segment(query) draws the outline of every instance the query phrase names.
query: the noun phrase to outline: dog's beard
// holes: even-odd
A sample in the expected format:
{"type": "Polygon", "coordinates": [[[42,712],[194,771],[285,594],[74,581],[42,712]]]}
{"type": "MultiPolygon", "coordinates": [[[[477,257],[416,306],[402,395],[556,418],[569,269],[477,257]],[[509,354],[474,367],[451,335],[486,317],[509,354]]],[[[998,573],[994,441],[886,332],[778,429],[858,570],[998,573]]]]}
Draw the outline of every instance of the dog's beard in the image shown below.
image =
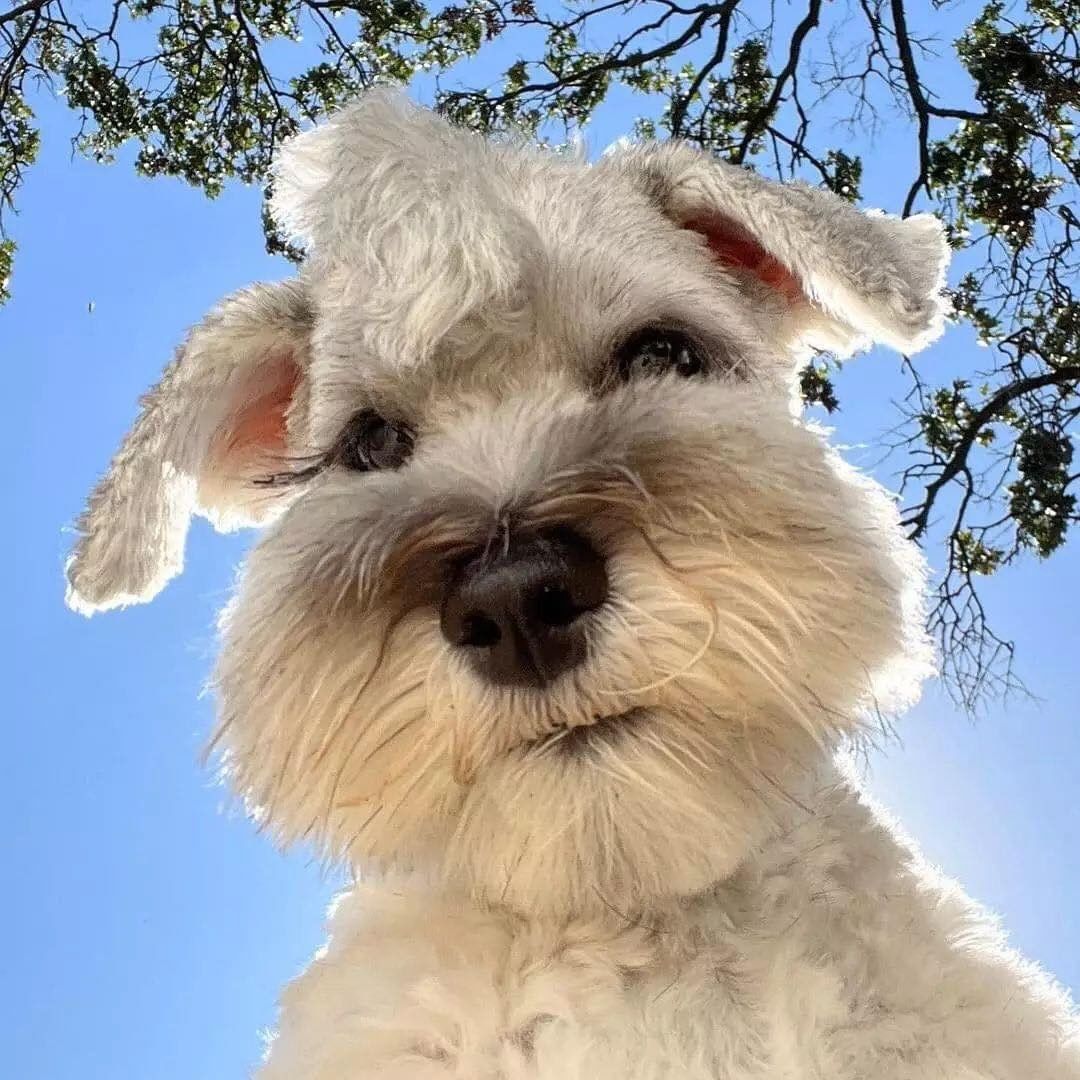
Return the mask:
{"type": "Polygon", "coordinates": [[[517,905],[637,904],[657,895],[689,893],[730,872],[762,834],[777,825],[822,750],[851,728],[883,684],[877,676],[910,650],[913,610],[904,590],[914,579],[897,543],[894,515],[881,495],[842,471],[817,440],[752,392],[730,390],[718,396],[734,418],[716,420],[716,403],[677,395],[659,405],[630,397],[603,410],[585,403],[510,408],[471,423],[505,445],[548,448],[533,454],[527,495],[497,507],[438,462],[471,460],[461,428],[404,475],[369,485],[366,517],[349,482],[332,479],[301,501],[255,553],[227,623],[220,672],[224,766],[259,818],[282,839],[312,838],[330,857],[428,865],[478,894],[517,905]],[[489,531],[569,520],[586,529],[608,560],[610,600],[587,619],[587,660],[543,689],[492,688],[439,633],[436,568],[489,531]]]}

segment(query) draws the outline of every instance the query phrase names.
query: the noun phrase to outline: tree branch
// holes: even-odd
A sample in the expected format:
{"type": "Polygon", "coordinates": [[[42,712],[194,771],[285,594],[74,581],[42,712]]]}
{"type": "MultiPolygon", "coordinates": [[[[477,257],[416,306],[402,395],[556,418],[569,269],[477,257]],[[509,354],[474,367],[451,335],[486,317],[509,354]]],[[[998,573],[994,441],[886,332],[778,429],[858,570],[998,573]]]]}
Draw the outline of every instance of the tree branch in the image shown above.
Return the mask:
{"type": "Polygon", "coordinates": [[[742,164],[755,137],[761,134],[779,104],[785,87],[795,74],[798,65],[803,44],[810,31],[818,25],[821,8],[821,0],[810,0],[808,11],[793,32],[786,64],[777,76],[769,97],[759,110],[747,121],[742,139],[736,151],[729,160],[736,164],[742,164]]]}
{"type": "Polygon", "coordinates": [[[953,448],[941,472],[935,480],[926,486],[924,498],[913,514],[902,521],[903,525],[909,528],[909,538],[917,542],[924,536],[929,526],[929,518],[935,501],[943,488],[965,469],[968,457],[978,435],[985,425],[997,417],[1008,404],[1022,396],[1048,386],[1080,381],[1080,365],[1071,365],[1019,380],[1004,387],[990,397],[965,426],[964,432],[953,448]]]}
{"type": "Polygon", "coordinates": [[[26,0],[26,2],[19,4],[0,15],[0,25],[16,20],[21,16],[30,12],[35,12],[46,6],[52,0],[26,0]]]}

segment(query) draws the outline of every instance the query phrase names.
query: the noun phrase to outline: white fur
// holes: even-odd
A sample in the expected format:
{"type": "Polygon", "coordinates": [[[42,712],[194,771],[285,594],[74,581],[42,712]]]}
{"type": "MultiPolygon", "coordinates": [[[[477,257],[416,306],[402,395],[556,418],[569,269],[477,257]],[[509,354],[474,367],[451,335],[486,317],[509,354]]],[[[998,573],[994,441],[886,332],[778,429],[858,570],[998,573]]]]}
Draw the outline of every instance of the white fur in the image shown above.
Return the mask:
{"type": "Polygon", "coordinates": [[[1080,1049],[1065,994],[1040,972],[1008,949],[994,921],[904,844],[838,777],[825,770],[803,807],[789,807],[774,835],[739,871],[701,895],[630,914],[611,910],[547,922],[500,909],[482,910],[462,895],[435,894],[421,881],[358,886],[334,905],[327,950],[285,991],[280,1027],[259,1080],[365,1080],[369,1077],[399,1080],[661,1080],[1064,1080],[1080,1075],[1080,1049]]]}
{"type": "Polygon", "coordinates": [[[268,833],[349,863],[363,882],[337,905],[328,948],[287,991],[262,1080],[357,1078],[803,1080],[1023,1080],[1080,1078],[1076,1026],[1066,997],[1004,947],[990,920],[924,864],[829,762],[877,713],[910,702],[931,666],[922,630],[923,565],[902,536],[892,500],[845,464],[791,406],[796,368],[811,347],[879,341],[916,349],[941,331],[945,246],[935,221],[863,214],[826,192],[775,185],[683,146],[619,148],[595,164],[464,133],[381,91],[292,143],[279,166],[278,209],[310,249],[301,280],[233,298],[191,335],[93,497],[69,571],[72,603],[87,611],[150,596],[178,569],[189,514],[267,523],[222,620],[217,745],[223,774],[268,833]],[[606,559],[610,598],[587,618],[587,659],[544,689],[491,687],[440,633],[437,608],[451,561],[503,536],[557,524],[583,531],[606,559]],[[416,452],[399,470],[358,474],[330,461],[309,475],[361,408],[412,426],[416,452]],[[710,358],[705,377],[618,379],[612,356],[637,329],[675,324],[710,358]],[[754,255],[744,263],[718,261],[731,228],[754,255]],[[252,487],[253,477],[295,470],[297,483],[252,487]]]}

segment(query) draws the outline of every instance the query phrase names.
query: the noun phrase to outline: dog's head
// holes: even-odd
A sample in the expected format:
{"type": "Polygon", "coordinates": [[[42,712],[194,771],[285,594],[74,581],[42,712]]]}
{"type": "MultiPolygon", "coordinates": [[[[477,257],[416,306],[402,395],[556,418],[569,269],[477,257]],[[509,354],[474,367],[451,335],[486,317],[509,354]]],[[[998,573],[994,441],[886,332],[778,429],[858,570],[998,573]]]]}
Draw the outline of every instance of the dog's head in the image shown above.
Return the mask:
{"type": "Polygon", "coordinates": [[[227,774],[258,817],[283,840],[310,838],[333,856],[428,866],[485,896],[529,907],[693,891],[733,869],[807,764],[887,694],[913,690],[923,670],[918,567],[885,494],[844,466],[792,407],[796,367],[812,346],[844,350],[873,340],[911,351],[940,332],[944,244],[935,221],[863,214],[826,192],[773,183],[678,144],[621,149],[595,164],[478,138],[380,92],[291,143],[278,171],[278,210],[309,246],[309,260],[299,280],[235,294],[189,335],[91,499],[69,568],[71,602],[87,611],[148,599],[179,569],[189,516],[200,512],[221,525],[266,523],[223,620],[218,745],[227,774]]]}

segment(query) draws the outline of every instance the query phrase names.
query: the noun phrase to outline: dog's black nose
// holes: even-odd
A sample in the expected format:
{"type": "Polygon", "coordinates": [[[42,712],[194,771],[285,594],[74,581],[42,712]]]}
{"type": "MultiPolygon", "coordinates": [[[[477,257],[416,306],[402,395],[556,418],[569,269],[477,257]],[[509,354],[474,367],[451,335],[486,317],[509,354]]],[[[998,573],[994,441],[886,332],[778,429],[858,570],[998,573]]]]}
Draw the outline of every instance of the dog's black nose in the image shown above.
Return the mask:
{"type": "Polygon", "coordinates": [[[475,664],[487,679],[498,685],[542,686],[584,661],[587,646],[582,617],[602,606],[609,592],[604,560],[586,538],[566,526],[512,535],[507,545],[474,557],[461,566],[447,589],[441,610],[441,628],[448,641],[471,652],[475,664]]]}

